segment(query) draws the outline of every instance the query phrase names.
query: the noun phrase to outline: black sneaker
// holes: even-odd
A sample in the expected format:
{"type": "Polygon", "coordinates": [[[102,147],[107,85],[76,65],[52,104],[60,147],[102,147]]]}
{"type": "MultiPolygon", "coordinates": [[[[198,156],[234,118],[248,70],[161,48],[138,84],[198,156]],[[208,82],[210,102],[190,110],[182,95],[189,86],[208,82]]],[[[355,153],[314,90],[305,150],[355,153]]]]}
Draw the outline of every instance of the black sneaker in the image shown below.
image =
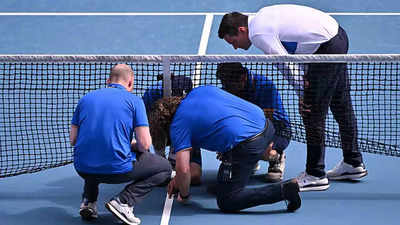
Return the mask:
{"type": "Polygon", "coordinates": [[[79,212],[81,216],[82,219],[85,220],[89,221],[98,218],[98,214],[96,202],[88,202],[88,200],[87,199],[83,199],[81,204],[79,212]]]}
{"type": "Polygon", "coordinates": [[[289,212],[293,212],[300,208],[301,204],[301,199],[299,193],[299,187],[296,179],[293,179],[286,181],[281,184],[282,191],[282,195],[283,199],[287,201],[287,211],[289,212]]]}

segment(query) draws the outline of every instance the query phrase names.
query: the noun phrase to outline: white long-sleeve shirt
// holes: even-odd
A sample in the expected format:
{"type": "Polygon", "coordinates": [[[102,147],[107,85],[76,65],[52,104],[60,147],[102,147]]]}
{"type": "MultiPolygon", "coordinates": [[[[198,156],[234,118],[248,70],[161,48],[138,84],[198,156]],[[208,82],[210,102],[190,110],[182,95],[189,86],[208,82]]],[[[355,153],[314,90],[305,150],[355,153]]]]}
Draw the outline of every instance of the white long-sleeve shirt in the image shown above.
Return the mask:
{"type": "MultiPolygon", "coordinates": [[[[311,54],[315,53],[321,44],[329,40],[337,34],[339,26],[335,19],[326,13],[309,7],[297,5],[283,4],[261,8],[255,16],[250,16],[248,22],[249,39],[253,45],[261,50],[266,54],[311,54]]],[[[302,96],[303,87],[302,68],[297,67],[299,65],[279,64],[278,68],[288,81],[295,89],[298,95],[302,96]]]]}

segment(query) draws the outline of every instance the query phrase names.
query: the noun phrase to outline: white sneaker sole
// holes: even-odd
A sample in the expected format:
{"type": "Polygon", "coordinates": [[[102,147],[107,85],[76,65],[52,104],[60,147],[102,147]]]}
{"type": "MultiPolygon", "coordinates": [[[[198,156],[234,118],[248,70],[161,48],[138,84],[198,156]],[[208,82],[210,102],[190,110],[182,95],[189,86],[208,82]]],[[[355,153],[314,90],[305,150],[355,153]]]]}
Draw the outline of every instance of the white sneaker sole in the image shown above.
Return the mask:
{"type": "Polygon", "coordinates": [[[362,178],[366,176],[368,173],[367,171],[363,171],[363,172],[352,174],[343,174],[339,176],[330,176],[332,177],[328,176],[329,181],[330,180],[357,180],[362,178]]]}
{"type": "Polygon", "coordinates": [[[106,208],[113,214],[117,217],[123,222],[129,225],[138,225],[141,223],[139,222],[137,223],[128,221],[124,215],[123,215],[108,202],[105,205],[106,208]]]}
{"type": "Polygon", "coordinates": [[[253,168],[252,173],[252,175],[255,175],[257,172],[258,171],[262,168],[261,167],[258,163],[257,166],[253,168]]]}
{"type": "Polygon", "coordinates": [[[328,184],[330,183],[327,184],[315,186],[301,187],[299,187],[300,192],[315,191],[324,191],[328,189],[330,185],[328,184]]]}

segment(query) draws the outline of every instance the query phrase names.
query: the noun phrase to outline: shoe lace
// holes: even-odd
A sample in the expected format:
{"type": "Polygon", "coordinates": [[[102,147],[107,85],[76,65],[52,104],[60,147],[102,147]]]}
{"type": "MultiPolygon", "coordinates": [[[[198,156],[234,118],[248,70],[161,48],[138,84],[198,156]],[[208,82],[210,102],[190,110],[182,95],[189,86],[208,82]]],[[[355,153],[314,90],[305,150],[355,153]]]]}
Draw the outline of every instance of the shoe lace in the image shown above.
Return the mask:
{"type": "Polygon", "coordinates": [[[306,172],[302,172],[298,175],[297,180],[301,182],[305,179],[306,175],[307,176],[306,172]]]}

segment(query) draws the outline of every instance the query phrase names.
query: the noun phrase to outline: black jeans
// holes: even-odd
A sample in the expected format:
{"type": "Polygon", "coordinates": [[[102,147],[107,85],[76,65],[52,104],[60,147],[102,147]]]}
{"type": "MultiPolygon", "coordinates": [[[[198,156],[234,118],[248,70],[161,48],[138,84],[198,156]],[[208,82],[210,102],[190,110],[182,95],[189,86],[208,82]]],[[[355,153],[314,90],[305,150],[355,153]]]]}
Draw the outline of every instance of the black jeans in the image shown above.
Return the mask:
{"type": "Polygon", "coordinates": [[[225,212],[233,212],[259,205],[266,204],[270,204],[284,200],[283,199],[281,189],[281,184],[277,183],[257,188],[245,188],[248,182],[256,162],[262,158],[263,153],[266,149],[271,141],[275,132],[272,123],[268,120],[268,126],[263,134],[254,140],[249,142],[243,142],[239,144],[229,152],[224,154],[232,154],[232,179],[228,180],[229,181],[222,179],[224,171],[224,165],[222,162],[219,168],[217,182],[217,203],[220,209],[225,212]]]}
{"type": "MultiPolygon", "coordinates": [[[[352,165],[358,165],[362,163],[362,156],[358,149],[357,140],[357,124],[350,96],[350,89],[349,76],[347,70],[347,64],[343,63],[314,63],[309,65],[308,71],[305,75],[304,100],[305,108],[311,112],[303,112],[303,121],[306,129],[307,149],[307,155],[306,172],[311,175],[320,177],[325,175],[325,125],[328,109],[330,108],[336,121],[339,125],[339,129],[342,145],[344,161],[352,165]]],[[[339,26],[338,34],[330,40],[322,44],[315,54],[346,54],[348,50],[348,40],[346,32],[339,26]]]]}
{"type": "Polygon", "coordinates": [[[291,126],[286,124],[282,121],[274,120],[272,120],[275,130],[275,132],[274,136],[272,140],[274,143],[273,149],[274,149],[280,154],[282,154],[289,144],[291,140],[292,135],[291,134],[291,126]]]}
{"type": "Polygon", "coordinates": [[[124,174],[89,174],[78,172],[78,173],[84,180],[84,191],[82,197],[88,199],[89,202],[93,202],[97,200],[99,191],[99,183],[116,184],[131,182],[119,193],[118,197],[120,198],[121,202],[132,206],[141,201],[154,187],[164,183],[170,178],[172,170],[169,161],[158,155],[147,152],[142,153],[137,153],[137,161],[133,162],[134,168],[132,171],[124,174]]]}

